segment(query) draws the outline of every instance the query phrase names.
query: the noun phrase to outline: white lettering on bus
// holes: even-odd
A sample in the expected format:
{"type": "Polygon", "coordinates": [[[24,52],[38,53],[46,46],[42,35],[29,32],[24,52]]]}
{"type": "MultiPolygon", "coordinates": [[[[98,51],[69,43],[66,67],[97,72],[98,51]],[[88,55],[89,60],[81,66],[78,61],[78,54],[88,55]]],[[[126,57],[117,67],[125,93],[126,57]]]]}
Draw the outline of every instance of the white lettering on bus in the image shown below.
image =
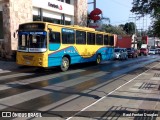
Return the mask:
{"type": "Polygon", "coordinates": [[[42,34],[43,35],[45,33],[41,32],[30,32],[30,34],[42,34]]]}

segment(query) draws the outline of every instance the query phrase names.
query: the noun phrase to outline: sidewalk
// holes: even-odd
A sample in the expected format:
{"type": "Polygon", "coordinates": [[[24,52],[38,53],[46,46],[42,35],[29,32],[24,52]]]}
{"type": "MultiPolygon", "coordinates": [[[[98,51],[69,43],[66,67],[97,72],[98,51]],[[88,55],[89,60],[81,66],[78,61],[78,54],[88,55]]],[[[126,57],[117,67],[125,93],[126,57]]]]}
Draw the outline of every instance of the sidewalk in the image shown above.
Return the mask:
{"type": "Polygon", "coordinates": [[[5,72],[19,68],[18,67],[18,66],[15,61],[8,61],[0,60],[0,73],[5,72]]]}
{"type": "MultiPolygon", "coordinates": [[[[82,120],[87,120],[87,118],[91,117],[87,111],[95,111],[96,109],[95,116],[95,120],[101,116],[100,120],[101,119],[108,119],[110,120],[111,118],[115,120],[147,120],[145,119],[152,120],[160,120],[160,64],[157,64],[159,65],[143,73],[137,77],[131,80],[127,84],[123,85],[112,92],[107,96],[105,96],[100,100],[97,101],[91,105],[83,112],[77,115],[87,116],[82,118],[84,119],[82,120]],[[88,115],[85,114],[88,113],[88,115]]],[[[79,120],[79,118],[75,119],[79,120]]]]}

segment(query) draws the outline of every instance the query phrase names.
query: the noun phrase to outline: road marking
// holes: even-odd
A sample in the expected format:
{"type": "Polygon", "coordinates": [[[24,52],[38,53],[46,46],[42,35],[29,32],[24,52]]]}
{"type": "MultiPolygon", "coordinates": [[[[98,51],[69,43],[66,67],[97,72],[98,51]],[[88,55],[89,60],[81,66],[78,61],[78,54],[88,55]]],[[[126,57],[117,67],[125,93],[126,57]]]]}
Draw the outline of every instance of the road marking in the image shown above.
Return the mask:
{"type": "Polygon", "coordinates": [[[84,111],[97,103],[106,98],[106,97],[114,92],[127,84],[131,82],[143,74],[147,72],[156,66],[160,64],[159,62],[158,64],[157,64],[145,71],[133,78],[127,82],[117,88],[109,93],[105,96],[102,97],[96,101],[82,109],[78,112],[72,116],[67,118],[66,120],[70,120],[71,119],[83,111],[84,111]]]}

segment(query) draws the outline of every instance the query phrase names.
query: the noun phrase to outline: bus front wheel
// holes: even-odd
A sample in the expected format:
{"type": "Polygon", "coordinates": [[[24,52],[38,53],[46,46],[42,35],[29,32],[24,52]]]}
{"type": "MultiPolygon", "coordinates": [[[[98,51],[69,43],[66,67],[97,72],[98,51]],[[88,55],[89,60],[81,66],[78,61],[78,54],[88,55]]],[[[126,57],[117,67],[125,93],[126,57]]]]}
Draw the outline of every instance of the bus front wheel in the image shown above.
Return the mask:
{"type": "Polygon", "coordinates": [[[61,69],[63,72],[68,70],[69,66],[70,62],[69,64],[69,59],[67,57],[63,57],[62,62],[60,68],[61,66],[61,69]]]}
{"type": "Polygon", "coordinates": [[[102,55],[98,54],[96,60],[96,64],[100,64],[101,62],[101,56],[102,55]]]}

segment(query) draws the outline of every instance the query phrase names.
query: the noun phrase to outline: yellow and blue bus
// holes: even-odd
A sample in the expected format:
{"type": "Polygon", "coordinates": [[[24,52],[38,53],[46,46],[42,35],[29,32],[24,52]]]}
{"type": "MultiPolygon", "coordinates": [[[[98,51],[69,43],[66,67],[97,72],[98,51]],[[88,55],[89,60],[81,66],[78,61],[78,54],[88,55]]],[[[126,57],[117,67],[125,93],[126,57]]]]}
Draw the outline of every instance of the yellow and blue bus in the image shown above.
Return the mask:
{"type": "Polygon", "coordinates": [[[107,33],[98,31],[96,31],[92,28],[82,27],[75,25],[64,25],[49,23],[47,22],[35,21],[33,22],[21,24],[19,25],[18,34],[18,46],[16,60],[17,64],[22,65],[40,67],[46,68],[56,66],[60,66],[60,67],[62,71],[66,71],[69,67],[72,64],[88,62],[94,62],[98,64],[99,64],[104,60],[109,60],[113,58],[114,44],[114,35],[112,34],[107,33]]]}

